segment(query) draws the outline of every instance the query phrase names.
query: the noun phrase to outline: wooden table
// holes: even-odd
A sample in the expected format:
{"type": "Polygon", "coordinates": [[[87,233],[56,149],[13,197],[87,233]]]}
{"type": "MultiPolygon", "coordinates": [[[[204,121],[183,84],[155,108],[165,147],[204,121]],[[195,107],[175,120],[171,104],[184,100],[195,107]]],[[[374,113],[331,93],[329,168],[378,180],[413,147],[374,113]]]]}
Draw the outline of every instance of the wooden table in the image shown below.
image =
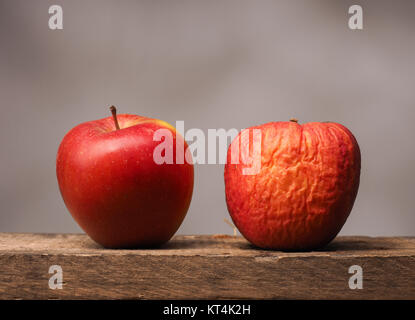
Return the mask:
{"type": "Polygon", "coordinates": [[[402,238],[338,237],[322,251],[290,253],[256,249],[242,238],[222,235],[202,236],[177,236],[162,248],[142,250],[110,250],[101,248],[86,236],[77,234],[24,234],[0,233],[0,299],[7,299],[415,299],[415,238],[402,238]],[[349,273],[351,265],[362,267],[362,288],[351,289],[348,283],[357,284],[356,273],[349,273]],[[56,267],[49,272],[54,264],[62,269],[62,289],[50,289],[50,278],[55,277],[51,284],[58,284],[56,267]]]}

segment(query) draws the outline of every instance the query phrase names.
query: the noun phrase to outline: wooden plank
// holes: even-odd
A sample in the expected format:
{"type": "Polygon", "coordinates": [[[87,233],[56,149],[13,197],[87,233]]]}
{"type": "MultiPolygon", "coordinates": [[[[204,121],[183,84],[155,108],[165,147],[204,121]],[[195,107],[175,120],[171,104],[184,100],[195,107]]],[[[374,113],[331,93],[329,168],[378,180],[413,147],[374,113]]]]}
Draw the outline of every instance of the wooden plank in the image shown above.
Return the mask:
{"type": "Polygon", "coordinates": [[[147,250],[110,250],[101,248],[85,235],[71,234],[22,234],[0,233],[0,299],[7,299],[415,299],[415,238],[339,237],[322,251],[294,253],[261,250],[253,247],[242,238],[221,235],[205,236],[177,236],[162,248],[147,250]],[[60,265],[63,271],[63,289],[49,289],[49,269],[50,265],[60,265]],[[363,270],[363,289],[349,289],[349,269],[351,265],[360,265],[363,270]]]}

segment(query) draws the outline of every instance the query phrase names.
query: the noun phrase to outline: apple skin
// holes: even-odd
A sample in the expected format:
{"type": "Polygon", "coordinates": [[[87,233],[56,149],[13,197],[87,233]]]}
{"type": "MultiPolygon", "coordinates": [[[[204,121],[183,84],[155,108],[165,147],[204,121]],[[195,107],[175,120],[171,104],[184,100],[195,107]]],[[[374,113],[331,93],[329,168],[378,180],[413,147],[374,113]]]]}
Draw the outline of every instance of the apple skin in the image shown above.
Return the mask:
{"type": "MultiPolygon", "coordinates": [[[[330,242],[342,228],[353,206],[359,188],[361,160],[360,150],[356,140],[350,131],[339,123],[308,123],[300,126],[295,120],[288,122],[273,122],[250,128],[261,130],[261,170],[255,175],[243,175],[242,169],[249,167],[242,163],[238,164],[231,164],[231,150],[239,140],[235,138],[228,150],[228,156],[224,175],[227,207],[235,226],[248,241],[261,248],[289,251],[301,251],[321,248],[330,242]]],[[[241,144],[239,154],[245,146],[241,144]]]]}
{"type": "Polygon", "coordinates": [[[58,182],[61,194],[68,210],[83,230],[95,241],[105,247],[112,248],[150,247],[161,245],[169,240],[180,226],[187,212],[192,198],[194,174],[193,163],[177,164],[175,160],[176,152],[176,139],[180,139],[187,151],[187,146],[182,136],[176,133],[175,128],[163,121],[132,115],[122,114],[117,117],[121,130],[116,130],[114,119],[110,117],[80,124],[67,133],[60,145],[57,155],[56,169],[58,182]],[[153,141],[153,133],[159,129],[167,129],[172,132],[174,140],[173,146],[174,163],[157,165],[153,159],[153,150],[161,141],[153,141]]]}

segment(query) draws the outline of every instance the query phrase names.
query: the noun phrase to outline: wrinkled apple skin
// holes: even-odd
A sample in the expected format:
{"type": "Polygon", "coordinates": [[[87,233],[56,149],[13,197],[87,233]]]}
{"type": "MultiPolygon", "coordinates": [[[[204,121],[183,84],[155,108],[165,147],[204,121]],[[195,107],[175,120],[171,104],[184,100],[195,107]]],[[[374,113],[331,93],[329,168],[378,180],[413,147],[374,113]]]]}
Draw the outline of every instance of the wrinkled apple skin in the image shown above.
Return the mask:
{"type": "MultiPolygon", "coordinates": [[[[272,122],[249,129],[261,129],[261,169],[257,175],[242,175],[242,169],[249,166],[242,164],[231,164],[231,150],[238,140],[234,140],[228,150],[228,156],[224,174],[227,206],[234,223],[244,237],[253,244],[262,248],[280,250],[310,250],[324,247],[338,234],[345,222],[353,206],[359,186],[361,159],[358,143],[350,131],[339,123],[309,123],[302,125],[290,120],[290,122],[272,122]]],[[[246,146],[241,145],[240,150],[246,146]]]]}
{"type": "Polygon", "coordinates": [[[80,124],[71,130],[64,138],[58,150],[56,168],[58,183],[64,201],[70,213],[84,231],[94,240],[103,246],[111,248],[144,247],[157,246],[166,242],[172,237],[182,223],[191,202],[194,175],[193,164],[175,164],[156,164],[153,159],[153,150],[161,141],[153,141],[153,135],[155,131],[162,128],[170,130],[174,138],[173,149],[174,159],[176,152],[176,139],[180,139],[186,145],[182,138],[172,126],[163,121],[131,115],[121,114],[118,119],[121,129],[116,131],[112,117],[80,124]]]}

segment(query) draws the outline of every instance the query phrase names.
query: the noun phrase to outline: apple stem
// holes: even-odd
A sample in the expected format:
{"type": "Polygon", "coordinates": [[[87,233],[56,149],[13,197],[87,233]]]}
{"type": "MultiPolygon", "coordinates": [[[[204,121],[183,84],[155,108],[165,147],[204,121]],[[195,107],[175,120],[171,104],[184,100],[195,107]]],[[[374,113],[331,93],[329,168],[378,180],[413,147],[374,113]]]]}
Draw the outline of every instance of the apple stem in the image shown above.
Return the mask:
{"type": "Polygon", "coordinates": [[[120,130],[120,128],[117,118],[117,111],[115,106],[111,106],[110,109],[111,112],[113,117],[116,129],[116,130],[120,130]]]}
{"type": "Polygon", "coordinates": [[[298,119],[294,118],[292,118],[291,117],[290,122],[293,122],[298,123],[298,119]]]}

